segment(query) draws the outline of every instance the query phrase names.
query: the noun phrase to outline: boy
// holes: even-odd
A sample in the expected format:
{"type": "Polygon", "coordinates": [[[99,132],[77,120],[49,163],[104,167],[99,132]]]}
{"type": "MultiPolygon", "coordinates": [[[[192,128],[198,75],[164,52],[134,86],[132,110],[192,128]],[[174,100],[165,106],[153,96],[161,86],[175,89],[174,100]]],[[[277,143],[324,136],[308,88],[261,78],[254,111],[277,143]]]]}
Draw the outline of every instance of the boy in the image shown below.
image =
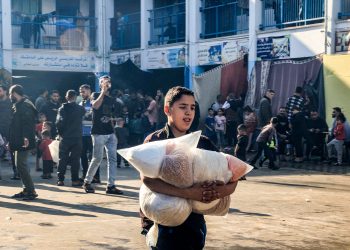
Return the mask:
{"type": "Polygon", "coordinates": [[[275,139],[276,137],[276,131],[275,127],[276,127],[278,123],[278,119],[276,117],[272,117],[274,118],[271,118],[270,124],[266,125],[262,130],[259,135],[256,141],[257,141],[258,145],[258,150],[256,154],[250,163],[255,168],[253,169],[258,169],[255,165],[256,162],[260,157],[264,150],[265,158],[266,156],[269,160],[269,168],[273,170],[278,170],[279,168],[274,165],[274,156],[269,146],[274,137],[275,139]]]}
{"type": "Polygon", "coordinates": [[[205,120],[205,133],[204,133],[212,142],[216,143],[215,123],[214,112],[215,111],[211,108],[209,108],[208,111],[208,115],[205,120]]]}
{"type": "Polygon", "coordinates": [[[224,143],[224,136],[226,133],[226,118],[224,115],[224,111],[221,107],[218,111],[218,113],[215,117],[215,130],[217,137],[217,144],[220,149],[220,151],[223,151],[224,143]]]}
{"type": "Polygon", "coordinates": [[[44,130],[41,134],[42,139],[40,145],[39,144],[39,149],[41,152],[42,157],[43,161],[43,172],[42,179],[50,179],[52,178],[51,174],[53,171],[53,162],[51,154],[49,148],[49,143],[50,145],[52,141],[50,132],[48,130],[44,130]]]}
{"type": "Polygon", "coordinates": [[[39,149],[39,145],[41,144],[41,138],[42,140],[41,134],[43,130],[43,125],[45,121],[46,123],[46,115],[42,113],[40,113],[39,116],[39,123],[37,123],[35,127],[36,137],[37,146],[36,149],[36,171],[42,171],[42,169],[40,167],[40,158],[42,157],[41,152],[39,149]]]}
{"type": "MultiPolygon", "coordinates": [[[[116,148],[121,149],[129,147],[128,143],[129,137],[129,132],[128,128],[125,128],[125,122],[124,118],[120,117],[116,119],[115,133],[118,140],[118,144],[116,148]]],[[[118,154],[117,155],[117,168],[121,168],[121,161],[122,157],[118,154]]],[[[124,161],[125,167],[128,167],[129,165],[127,161],[125,159],[124,161]]]]}
{"type": "MultiPolygon", "coordinates": [[[[240,124],[237,128],[237,143],[234,151],[234,155],[239,159],[243,161],[246,161],[246,153],[248,146],[249,138],[247,130],[247,128],[244,124],[240,124]]],[[[246,180],[246,178],[247,177],[243,176],[239,179],[242,180],[246,180]]]]}
{"type": "MultiPolygon", "coordinates": [[[[165,100],[164,111],[167,116],[168,122],[164,128],[151,134],[145,139],[145,143],[152,141],[161,140],[182,136],[187,134],[193,120],[195,112],[195,102],[194,93],[190,90],[186,88],[177,86],[170,89],[166,95],[165,100]]],[[[152,248],[158,250],[193,249],[203,249],[205,244],[206,230],[206,226],[204,216],[200,214],[191,213],[184,223],[176,227],[169,227],[158,224],[158,236],[157,245],[152,248]]],[[[213,200],[227,196],[233,193],[238,182],[229,183],[225,185],[218,182],[206,182],[202,184],[197,184],[189,188],[178,188],[166,183],[159,179],[154,179],[143,176],[141,176],[142,181],[151,191],[173,196],[205,202],[210,202],[213,200]]],[[[208,150],[215,150],[215,146],[211,143],[209,139],[205,137],[201,137],[197,147],[208,150]]],[[[146,233],[153,223],[144,216],[141,210],[143,233],[146,233]]]]}

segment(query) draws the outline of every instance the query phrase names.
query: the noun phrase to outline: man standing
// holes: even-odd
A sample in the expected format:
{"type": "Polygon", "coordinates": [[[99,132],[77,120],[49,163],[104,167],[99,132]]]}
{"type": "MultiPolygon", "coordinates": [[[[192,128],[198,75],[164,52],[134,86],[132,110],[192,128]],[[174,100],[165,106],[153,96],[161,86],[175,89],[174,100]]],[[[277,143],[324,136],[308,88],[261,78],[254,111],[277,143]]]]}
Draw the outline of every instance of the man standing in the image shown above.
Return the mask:
{"type": "Polygon", "coordinates": [[[93,178],[103,158],[103,149],[106,148],[107,158],[108,178],[106,192],[108,194],[124,194],[121,190],[117,189],[114,183],[115,182],[116,168],[116,160],[117,139],[115,135],[112,120],[113,114],[115,111],[115,99],[110,96],[111,80],[109,76],[104,76],[99,78],[99,82],[101,93],[93,93],[91,100],[93,111],[92,130],[91,130],[93,145],[93,157],[86,176],[83,187],[86,193],[94,193],[95,191],[91,184],[93,178]]]}
{"type": "MultiPolygon", "coordinates": [[[[91,158],[93,150],[92,140],[91,136],[92,122],[92,107],[90,99],[91,95],[91,89],[89,85],[85,84],[81,86],[80,85],[79,91],[82,98],[82,100],[80,104],[85,110],[85,114],[83,118],[82,137],[82,144],[81,163],[83,170],[83,178],[85,178],[89,167],[88,163],[91,158]]],[[[97,169],[96,173],[92,182],[93,183],[100,183],[100,180],[99,169],[97,169]]]]}
{"type": "Polygon", "coordinates": [[[47,121],[49,121],[51,122],[53,126],[52,127],[51,134],[53,138],[55,138],[57,134],[57,132],[55,124],[58,110],[60,107],[60,101],[59,103],[60,96],[58,91],[57,90],[53,90],[50,97],[50,101],[45,105],[42,108],[39,112],[43,113],[46,115],[47,121]]]}
{"type": "Polygon", "coordinates": [[[58,179],[57,186],[64,186],[64,180],[65,176],[66,168],[69,162],[71,166],[71,170],[72,186],[81,186],[82,184],[79,178],[80,159],[82,146],[82,118],[85,113],[85,109],[76,103],[77,93],[73,90],[68,90],[66,94],[66,98],[67,102],[60,107],[58,112],[56,124],[59,136],[61,137],[59,145],[58,179]]]}
{"type": "Polygon", "coordinates": [[[258,126],[259,128],[263,128],[264,126],[268,125],[272,117],[272,110],[271,101],[275,94],[275,91],[271,89],[268,89],[265,94],[263,98],[260,100],[258,114],[258,126]]]}
{"type": "Polygon", "coordinates": [[[41,89],[40,92],[40,94],[35,101],[35,106],[37,110],[37,111],[41,111],[42,108],[47,104],[48,90],[46,89],[41,89]]]}
{"type": "Polygon", "coordinates": [[[302,96],[303,88],[299,86],[297,86],[294,95],[288,98],[287,104],[286,104],[288,115],[288,117],[289,121],[290,121],[293,114],[293,111],[295,107],[299,109],[301,111],[303,111],[304,105],[304,99],[302,96]]]}
{"type": "Polygon", "coordinates": [[[27,165],[27,161],[28,155],[31,149],[35,148],[35,122],[37,114],[35,107],[28,99],[24,97],[23,88],[21,85],[14,85],[9,89],[10,99],[14,104],[12,108],[13,114],[10,126],[9,143],[9,147],[15,154],[15,162],[23,184],[23,191],[12,196],[12,198],[20,198],[24,200],[33,200],[38,196],[35,191],[33,182],[29,172],[29,168],[27,165]]]}

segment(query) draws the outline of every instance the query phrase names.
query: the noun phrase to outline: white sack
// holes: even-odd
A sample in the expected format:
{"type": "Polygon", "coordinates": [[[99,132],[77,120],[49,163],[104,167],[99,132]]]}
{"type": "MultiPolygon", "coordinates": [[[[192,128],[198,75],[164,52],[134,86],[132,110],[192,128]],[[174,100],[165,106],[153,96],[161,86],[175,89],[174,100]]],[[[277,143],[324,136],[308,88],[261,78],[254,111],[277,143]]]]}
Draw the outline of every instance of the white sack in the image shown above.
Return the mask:
{"type": "Polygon", "coordinates": [[[52,158],[53,162],[58,163],[59,159],[59,142],[58,140],[54,140],[49,144],[49,148],[52,158]]]}
{"type": "Polygon", "coordinates": [[[198,131],[193,133],[176,138],[172,139],[150,142],[146,144],[142,144],[138,146],[130,148],[117,150],[118,153],[124,158],[141,173],[146,177],[155,178],[159,177],[159,172],[166,150],[166,146],[169,142],[178,143],[182,143],[188,145],[188,149],[196,148],[202,131],[198,131]]]}

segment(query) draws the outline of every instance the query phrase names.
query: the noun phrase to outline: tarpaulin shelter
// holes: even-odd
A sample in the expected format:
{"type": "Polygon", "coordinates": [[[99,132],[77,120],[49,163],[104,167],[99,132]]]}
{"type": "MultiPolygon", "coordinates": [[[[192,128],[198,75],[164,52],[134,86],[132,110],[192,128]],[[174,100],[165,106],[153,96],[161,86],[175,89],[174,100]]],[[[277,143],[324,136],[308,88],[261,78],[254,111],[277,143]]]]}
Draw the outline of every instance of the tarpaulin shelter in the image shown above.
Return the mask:
{"type": "Polygon", "coordinates": [[[136,90],[142,90],[146,93],[150,94],[155,95],[157,89],[161,89],[165,92],[170,88],[178,85],[183,86],[184,80],[184,68],[164,69],[150,71],[150,72],[141,70],[139,67],[137,67],[130,59],[125,62],[121,64],[110,64],[110,75],[112,78],[112,88],[136,90]]]}
{"type": "Polygon", "coordinates": [[[234,93],[238,97],[246,94],[247,88],[247,69],[246,60],[242,57],[234,61],[217,67],[211,70],[197,76],[193,75],[193,89],[195,93],[195,97],[199,104],[201,113],[201,118],[206,117],[207,111],[211,104],[216,101],[216,95],[221,94],[225,97],[230,93],[234,93]]]}
{"type": "Polygon", "coordinates": [[[349,103],[350,91],[350,75],[349,71],[350,59],[350,55],[324,55],[324,70],[325,90],[326,116],[328,124],[332,124],[332,120],[331,115],[333,107],[340,107],[347,118],[350,119],[350,107],[349,103]]]}
{"type": "Polygon", "coordinates": [[[272,103],[273,114],[277,113],[279,107],[285,106],[289,97],[293,95],[297,86],[302,86],[304,90],[313,100],[321,115],[324,116],[324,89],[322,65],[322,57],[318,56],[314,57],[308,58],[270,61],[257,61],[251,74],[248,86],[248,90],[246,98],[246,104],[256,108],[258,107],[260,99],[263,96],[267,89],[273,89],[276,93],[272,103]]]}

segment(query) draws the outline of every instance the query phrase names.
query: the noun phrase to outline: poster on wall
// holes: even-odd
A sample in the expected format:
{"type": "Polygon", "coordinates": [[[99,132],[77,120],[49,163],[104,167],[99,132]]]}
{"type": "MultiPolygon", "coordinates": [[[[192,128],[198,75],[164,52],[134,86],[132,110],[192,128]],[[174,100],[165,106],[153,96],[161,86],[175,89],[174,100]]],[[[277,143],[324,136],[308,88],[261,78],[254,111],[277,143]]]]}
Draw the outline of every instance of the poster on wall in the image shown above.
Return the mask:
{"type": "Polygon", "coordinates": [[[173,68],[180,67],[184,67],[186,63],[186,48],[184,47],[178,47],[176,48],[164,49],[158,50],[154,50],[148,51],[146,57],[147,69],[173,68]]]}
{"type": "Polygon", "coordinates": [[[290,36],[281,36],[277,37],[270,37],[262,38],[257,40],[257,58],[259,58],[262,60],[283,59],[290,58],[290,36]]]}
{"type": "Polygon", "coordinates": [[[205,65],[222,64],[227,63],[241,57],[244,53],[248,53],[248,41],[226,41],[228,42],[223,42],[210,44],[200,45],[198,49],[198,62],[197,60],[198,65],[205,65]]]}
{"type": "Polygon", "coordinates": [[[139,52],[132,52],[128,53],[119,53],[111,54],[110,58],[110,62],[116,64],[121,64],[125,62],[129,59],[137,66],[140,68],[141,66],[141,53],[139,52]]]}
{"type": "Polygon", "coordinates": [[[336,46],[335,51],[338,52],[350,52],[350,31],[343,31],[341,32],[336,32],[336,46]]]}

